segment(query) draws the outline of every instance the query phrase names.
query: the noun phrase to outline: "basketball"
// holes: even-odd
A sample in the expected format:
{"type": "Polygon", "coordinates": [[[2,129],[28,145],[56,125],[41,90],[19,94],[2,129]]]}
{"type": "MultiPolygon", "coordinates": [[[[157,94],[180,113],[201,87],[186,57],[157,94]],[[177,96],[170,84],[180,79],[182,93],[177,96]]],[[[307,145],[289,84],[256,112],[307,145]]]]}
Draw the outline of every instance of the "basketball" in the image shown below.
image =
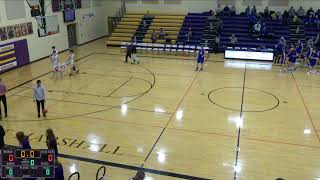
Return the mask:
{"type": "Polygon", "coordinates": [[[47,109],[43,109],[43,114],[47,114],[48,112],[48,110],[47,109]]]}

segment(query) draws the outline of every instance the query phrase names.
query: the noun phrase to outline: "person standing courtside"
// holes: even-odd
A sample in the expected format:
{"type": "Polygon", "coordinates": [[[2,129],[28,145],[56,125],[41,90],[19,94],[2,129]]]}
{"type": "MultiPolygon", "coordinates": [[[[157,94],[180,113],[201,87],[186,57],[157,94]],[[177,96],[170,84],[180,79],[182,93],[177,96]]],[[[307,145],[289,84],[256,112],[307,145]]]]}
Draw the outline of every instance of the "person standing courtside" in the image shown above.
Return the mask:
{"type": "Polygon", "coordinates": [[[33,89],[33,98],[36,103],[37,106],[38,118],[40,118],[40,104],[42,108],[42,110],[43,116],[46,117],[46,114],[44,110],[45,108],[45,89],[43,85],[41,84],[41,80],[37,80],[37,84],[33,89]]]}
{"type": "MultiPolygon", "coordinates": [[[[2,102],[4,107],[5,117],[7,117],[8,116],[7,111],[7,107],[6,96],[5,94],[7,93],[7,89],[5,84],[3,82],[1,78],[0,79],[0,104],[2,100],[2,102]]],[[[1,103],[0,105],[0,119],[2,118],[1,103]]]]}
{"type": "Polygon", "coordinates": [[[128,43],[126,48],[127,50],[125,59],[125,63],[129,62],[128,61],[128,57],[132,58],[131,57],[132,51],[132,44],[130,43],[128,43]]]}

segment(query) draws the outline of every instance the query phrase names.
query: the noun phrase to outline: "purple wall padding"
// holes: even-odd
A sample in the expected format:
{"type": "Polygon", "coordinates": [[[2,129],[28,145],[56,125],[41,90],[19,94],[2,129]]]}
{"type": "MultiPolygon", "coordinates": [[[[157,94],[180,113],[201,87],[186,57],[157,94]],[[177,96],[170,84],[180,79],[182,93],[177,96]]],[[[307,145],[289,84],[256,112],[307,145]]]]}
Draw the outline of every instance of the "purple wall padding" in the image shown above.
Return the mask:
{"type": "Polygon", "coordinates": [[[0,64],[1,62],[1,61],[14,57],[17,59],[15,60],[13,60],[0,65],[0,67],[9,64],[15,61],[17,62],[17,65],[9,68],[7,69],[2,69],[0,68],[0,74],[11,70],[28,64],[30,63],[30,59],[29,54],[27,40],[26,39],[22,40],[21,40],[5,44],[0,44],[0,48],[6,46],[14,44],[14,49],[2,52],[0,52],[0,55],[11,51],[15,51],[13,52],[15,53],[1,57],[0,58],[0,64]]]}

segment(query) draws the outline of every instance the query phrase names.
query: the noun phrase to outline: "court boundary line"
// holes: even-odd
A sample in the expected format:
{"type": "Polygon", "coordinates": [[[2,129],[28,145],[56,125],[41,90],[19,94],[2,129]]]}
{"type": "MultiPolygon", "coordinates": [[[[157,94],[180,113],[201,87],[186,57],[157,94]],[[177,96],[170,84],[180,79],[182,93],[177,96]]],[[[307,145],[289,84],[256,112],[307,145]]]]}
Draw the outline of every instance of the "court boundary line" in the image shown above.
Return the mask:
{"type": "Polygon", "coordinates": [[[312,125],[313,129],[314,130],[316,135],[319,142],[320,144],[320,137],[314,122],[312,117],[308,109],[302,94],[300,90],[296,79],[293,73],[291,71],[291,76],[293,79],[295,83],[295,85],[297,89],[302,102],[308,115],[310,121],[312,125]]]}
{"type": "MultiPolygon", "coordinates": [[[[243,108],[245,92],[246,75],[247,73],[247,64],[245,64],[244,75],[243,79],[242,92],[241,102],[240,111],[240,115],[239,117],[242,122],[243,120],[242,121],[243,115],[243,108]]],[[[238,166],[239,155],[240,149],[241,132],[241,126],[238,127],[237,142],[236,148],[235,151],[236,149],[236,154],[234,168],[238,166]]],[[[234,180],[238,179],[237,178],[237,171],[234,169],[233,168],[234,174],[234,180]]]]}

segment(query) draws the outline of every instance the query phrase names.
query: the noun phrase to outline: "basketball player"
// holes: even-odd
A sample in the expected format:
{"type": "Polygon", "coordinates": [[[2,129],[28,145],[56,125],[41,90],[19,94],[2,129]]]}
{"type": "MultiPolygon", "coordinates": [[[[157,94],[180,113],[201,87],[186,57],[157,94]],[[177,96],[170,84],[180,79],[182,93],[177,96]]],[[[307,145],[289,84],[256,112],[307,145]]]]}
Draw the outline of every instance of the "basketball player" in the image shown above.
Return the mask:
{"type": "Polygon", "coordinates": [[[288,62],[286,63],[288,67],[289,72],[290,71],[292,71],[296,70],[296,65],[295,65],[297,57],[298,57],[298,54],[296,50],[292,44],[291,47],[287,55],[288,59],[289,60],[285,62],[288,62]]]}
{"type": "Polygon", "coordinates": [[[197,55],[197,66],[195,70],[196,71],[198,71],[199,67],[201,72],[203,69],[203,65],[205,57],[205,51],[202,45],[201,48],[198,50],[197,55]]]}
{"type": "MultiPolygon", "coordinates": [[[[60,72],[58,71],[59,67],[59,56],[57,51],[53,51],[52,55],[51,56],[51,62],[53,67],[53,71],[52,78],[54,78],[57,72],[60,72]]],[[[61,75],[62,77],[62,72],[61,75]]]]}
{"type": "Polygon", "coordinates": [[[33,89],[33,98],[35,103],[36,101],[37,108],[38,118],[40,118],[40,105],[41,105],[43,116],[46,117],[45,106],[45,89],[43,85],[41,84],[41,80],[37,80],[37,84],[36,85],[33,89]]]}
{"type": "Polygon", "coordinates": [[[74,72],[75,73],[78,73],[79,71],[79,69],[76,69],[75,61],[75,57],[74,50],[70,50],[69,60],[71,68],[71,71],[69,75],[72,76],[74,72]]]}
{"type": "Polygon", "coordinates": [[[308,73],[314,74],[318,72],[317,71],[315,68],[318,58],[319,58],[315,50],[316,49],[310,48],[310,50],[309,54],[306,54],[309,56],[307,56],[309,60],[309,63],[310,67],[309,65],[310,71],[308,73]]]}

